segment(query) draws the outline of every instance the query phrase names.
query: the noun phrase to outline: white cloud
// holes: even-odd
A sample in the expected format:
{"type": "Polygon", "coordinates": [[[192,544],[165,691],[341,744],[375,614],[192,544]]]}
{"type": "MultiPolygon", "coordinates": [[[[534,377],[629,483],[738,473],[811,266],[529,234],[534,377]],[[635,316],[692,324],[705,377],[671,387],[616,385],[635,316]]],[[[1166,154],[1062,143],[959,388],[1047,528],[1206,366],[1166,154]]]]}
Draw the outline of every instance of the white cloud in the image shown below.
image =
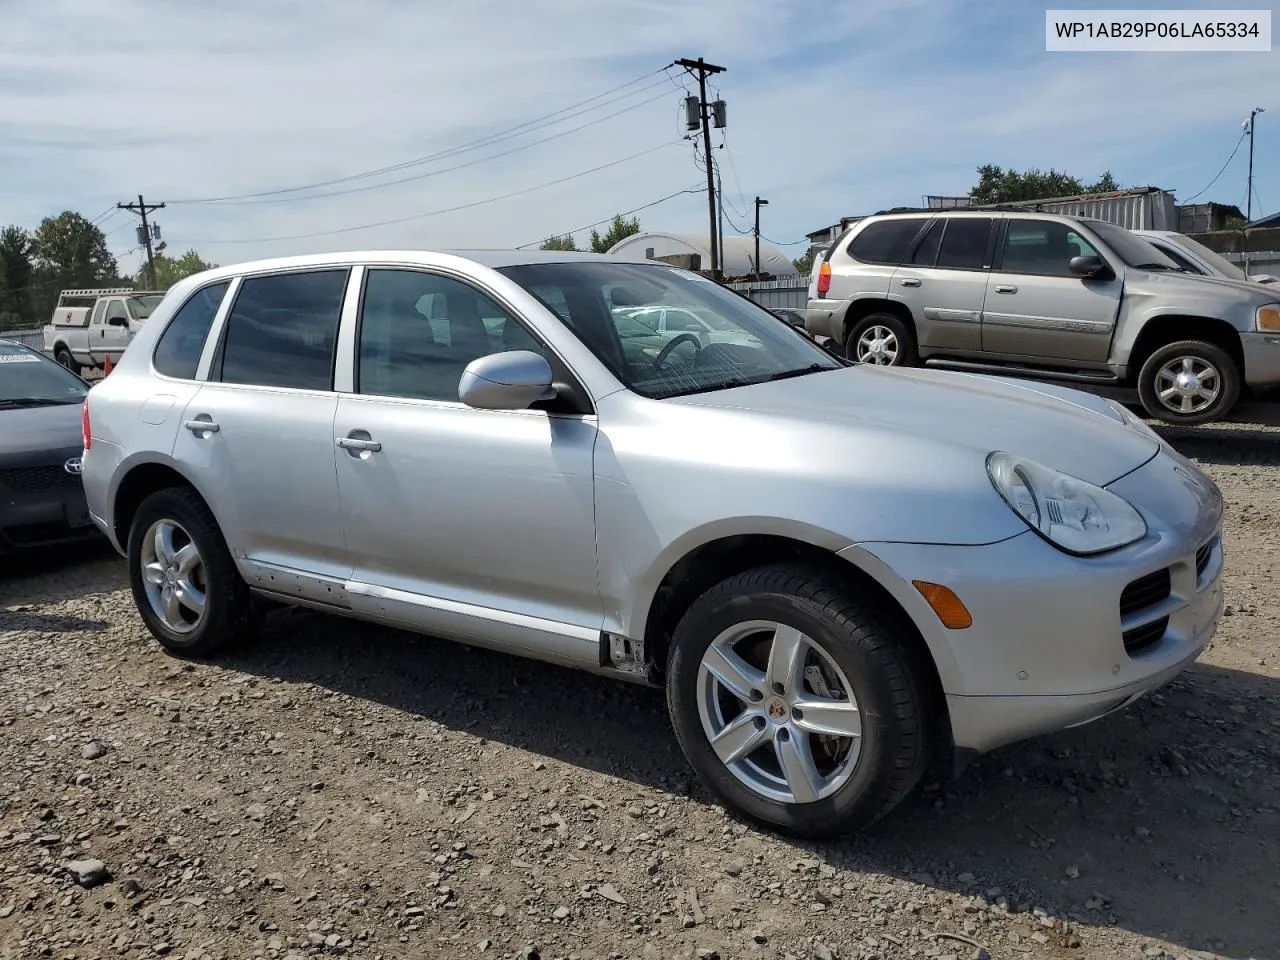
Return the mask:
{"type": "MultiPolygon", "coordinates": [[[[768,197],[764,233],[776,240],[791,241],[841,215],[913,201],[930,192],[965,192],[979,163],[1056,167],[1087,177],[1109,167],[1125,183],[1154,183],[1194,193],[1220,168],[1253,101],[1280,86],[1280,62],[1266,55],[1045,55],[1042,10],[1017,3],[977,4],[929,0],[819,5],[713,0],[544,0],[536,4],[486,0],[413,4],[400,0],[165,3],[160,0],[42,0],[8,12],[0,41],[0,199],[5,219],[29,223],[68,207],[91,216],[142,191],[150,201],[252,192],[335,178],[456,146],[505,129],[655,71],[678,56],[701,55],[730,69],[714,81],[729,105],[728,139],[734,163],[721,163],[731,218],[746,228],[742,195],[768,197]]],[[[370,246],[503,246],[579,226],[699,183],[689,144],[680,142],[679,89],[671,83],[528,136],[534,140],[656,94],[660,100],[587,129],[498,159],[388,188],[309,202],[208,206],[173,205],[156,215],[173,250],[194,246],[219,262],[288,252],[370,246]],[[669,148],[564,184],[484,206],[381,228],[295,241],[215,244],[215,240],[291,236],[404,217],[509,193],[602,165],[665,141],[669,148]]],[[[646,226],[705,230],[705,197],[689,195],[642,213],[646,226]]],[[[511,140],[398,174],[408,176],[502,152],[525,141],[511,140]]],[[[1239,158],[1210,196],[1234,203],[1244,197],[1239,158]]],[[[134,246],[128,215],[116,214],[105,225],[117,254],[134,246]]],[[[1258,194],[1280,203],[1275,165],[1256,166],[1258,194]]]]}

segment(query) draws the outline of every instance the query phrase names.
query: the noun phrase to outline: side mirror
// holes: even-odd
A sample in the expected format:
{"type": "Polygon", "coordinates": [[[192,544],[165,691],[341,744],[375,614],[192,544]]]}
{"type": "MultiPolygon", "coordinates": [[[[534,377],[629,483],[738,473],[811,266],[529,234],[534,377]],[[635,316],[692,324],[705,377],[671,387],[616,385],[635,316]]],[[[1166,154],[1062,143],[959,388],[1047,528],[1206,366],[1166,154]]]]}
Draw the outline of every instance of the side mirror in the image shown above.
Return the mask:
{"type": "Polygon", "coordinates": [[[467,365],[459,382],[458,395],[462,402],[477,409],[508,410],[528,409],[535,402],[552,399],[557,395],[550,365],[544,357],[530,351],[508,351],[478,358],[467,365]]]}
{"type": "Polygon", "coordinates": [[[1087,256],[1076,256],[1071,258],[1068,265],[1069,270],[1072,275],[1085,279],[1107,279],[1111,274],[1109,267],[1099,256],[1093,255],[1087,256]]]}
{"type": "Polygon", "coordinates": [[[129,323],[127,318],[117,316],[108,318],[108,324],[110,325],[127,327],[129,323]]]}

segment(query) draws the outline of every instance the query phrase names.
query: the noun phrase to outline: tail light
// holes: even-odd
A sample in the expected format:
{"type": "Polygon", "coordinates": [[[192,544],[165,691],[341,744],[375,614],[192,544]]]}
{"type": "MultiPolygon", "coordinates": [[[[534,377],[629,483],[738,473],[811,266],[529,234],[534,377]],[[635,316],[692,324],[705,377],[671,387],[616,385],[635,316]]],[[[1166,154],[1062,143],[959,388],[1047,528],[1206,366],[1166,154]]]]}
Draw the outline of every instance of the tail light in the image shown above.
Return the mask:
{"type": "Polygon", "coordinates": [[[82,406],[82,426],[83,448],[89,451],[92,441],[92,434],[89,411],[88,399],[87,396],[82,406]]]}
{"type": "Polygon", "coordinates": [[[817,292],[821,297],[829,292],[831,284],[831,266],[829,262],[824,261],[820,266],[817,284],[817,292]]]}

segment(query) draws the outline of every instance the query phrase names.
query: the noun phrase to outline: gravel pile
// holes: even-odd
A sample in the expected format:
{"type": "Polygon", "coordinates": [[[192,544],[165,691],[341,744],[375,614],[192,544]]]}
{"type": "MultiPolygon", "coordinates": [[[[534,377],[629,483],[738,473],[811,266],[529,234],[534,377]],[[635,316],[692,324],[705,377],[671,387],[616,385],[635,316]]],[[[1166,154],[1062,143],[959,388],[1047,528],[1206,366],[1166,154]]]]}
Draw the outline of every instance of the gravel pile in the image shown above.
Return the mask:
{"type": "Polygon", "coordinates": [[[456,958],[793,958],[799,960],[1280,957],[1280,597],[1274,585],[1280,541],[1280,429],[1232,426],[1167,432],[1173,442],[1209,468],[1227,500],[1227,619],[1203,661],[1167,688],[1113,718],[985,756],[957,783],[929,784],[872,834],[826,845],[802,845],[740,825],[707,800],[675,746],[660,693],[380,628],[293,611],[273,615],[261,642],[213,665],[170,659],[146,636],[129,598],[122,562],[106,551],[39,559],[0,572],[0,958],[456,958]]]}

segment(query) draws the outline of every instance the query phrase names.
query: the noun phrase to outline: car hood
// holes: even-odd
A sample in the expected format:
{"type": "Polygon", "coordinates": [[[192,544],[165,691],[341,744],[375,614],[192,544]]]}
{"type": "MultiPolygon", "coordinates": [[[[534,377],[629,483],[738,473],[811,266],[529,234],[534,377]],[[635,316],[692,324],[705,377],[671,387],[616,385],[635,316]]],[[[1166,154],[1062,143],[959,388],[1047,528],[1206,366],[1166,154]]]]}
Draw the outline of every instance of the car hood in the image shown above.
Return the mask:
{"type": "Polygon", "coordinates": [[[1268,285],[1249,280],[1237,280],[1225,277],[1162,271],[1147,271],[1136,268],[1128,268],[1125,277],[1125,290],[1126,296],[1139,292],[1148,292],[1163,298],[1212,299],[1220,302],[1249,304],[1256,306],[1276,301],[1277,293],[1274,288],[1268,289],[1268,285]]]}
{"type": "Polygon", "coordinates": [[[83,448],[83,438],[81,426],[82,402],[57,406],[22,408],[0,408],[0,460],[12,458],[29,459],[31,455],[46,452],[53,454],[83,448]]]}
{"type": "Polygon", "coordinates": [[[916,368],[889,368],[859,364],[851,368],[679,398],[676,402],[696,407],[738,410],[773,420],[796,421],[796,430],[820,428],[813,436],[826,444],[847,442],[861,450],[880,451],[886,459],[915,460],[921,468],[974,460],[982,468],[989,452],[1000,450],[1036,461],[1102,487],[1140,467],[1161,449],[1157,440],[1122,423],[1101,399],[1072,389],[998,377],[916,368]]]}

